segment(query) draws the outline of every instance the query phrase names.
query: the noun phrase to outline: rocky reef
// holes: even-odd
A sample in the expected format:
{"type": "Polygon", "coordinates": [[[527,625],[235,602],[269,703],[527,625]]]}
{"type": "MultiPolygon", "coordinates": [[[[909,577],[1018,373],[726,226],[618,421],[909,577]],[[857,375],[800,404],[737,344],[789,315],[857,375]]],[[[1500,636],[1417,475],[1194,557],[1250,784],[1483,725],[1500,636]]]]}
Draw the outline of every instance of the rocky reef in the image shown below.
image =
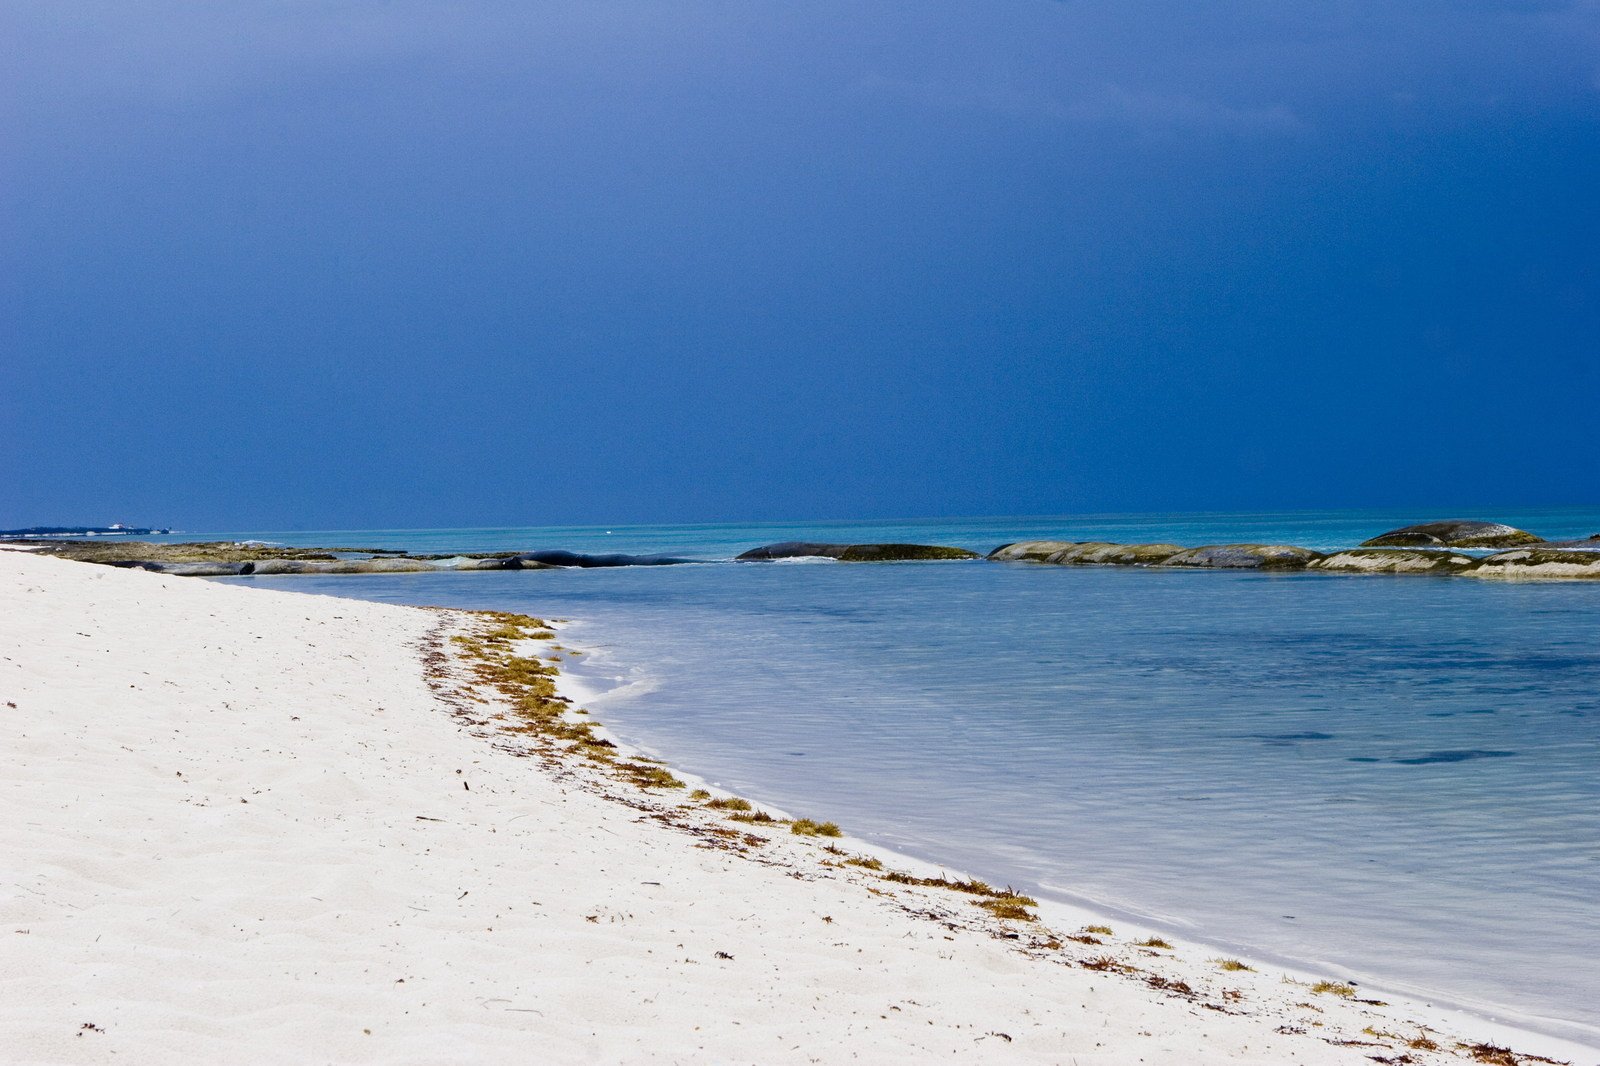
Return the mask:
{"type": "MultiPolygon", "coordinates": [[[[1547,542],[1530,533],[1499,523],[1456,521],[1425,523],[1387,532],[1356,547],[1326,553],[1294,545],[1243,543],[1185,547],[1170,543],[1125,544],[1100,541],[1037,540],[1008,543],[988,552],[988,560],[1063,566],[1248,570],[1353,575],[1367,574],[1461,576],[1508,581],[1600,579],[1600,534],[1582,539],[1547,542]],[[1508,541],[1514,546],[1486,554],[1469,554],[1443,546],[1445,542],[1483,548],[1508,541]]],[[[679,565],[693,560],[665,555],[589,554],[560,550],[512,551],[451,554],[415,554],[394,549],[347,547],[291,547],[253,542],[160,543],[134,540],[86,539],[19,542],[31,550],[64,558],[176,575],[206,577],[491,571],[679,565]]],[[[821,557],[846,562],[965,560],[981,558],[976,552],[950,546],[892,543],[851,544],[791,541],[751,549],[736,557],[742,562],[821,557]]]]}
{"type": "Polygon", "coordinates": [[[1502,523],[1462,520],[1448,520],[1417,524],[1389,531],[1361,543],[1360,547],[1429,547],[1502,549],[1543,542],[1541,537],[1502,523]]]}
{"type": "Polygon", "coordinates": [[[813,557],[830,558],[846,562],[876,562],[977,559],[979,554],[965,549],[943,546],[887,543],[873,544],[837,544],[795,541],[768,545],[749,550],[736,557],[736,561],[768,561],[780,559],[813,557]]]}

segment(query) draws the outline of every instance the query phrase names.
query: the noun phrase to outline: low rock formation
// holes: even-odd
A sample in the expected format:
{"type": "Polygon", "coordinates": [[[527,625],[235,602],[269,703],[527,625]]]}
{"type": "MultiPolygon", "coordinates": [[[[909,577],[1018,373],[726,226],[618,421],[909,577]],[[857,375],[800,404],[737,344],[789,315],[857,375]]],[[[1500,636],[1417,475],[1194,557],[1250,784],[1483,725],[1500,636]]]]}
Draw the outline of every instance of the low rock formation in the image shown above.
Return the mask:
{"type": "Polygon", "coordinates": [[[1407,574],[1454,574],[1462,572],[1476,562],[1472,557],[1449,551],[1414,549],[1358,548],[1333,553],[1309,563],[1309,569],[1338,573],[1407,574]]]}
{"type": "Polygon", "coordinates": [[[1321,553],[1309,549],[1287,545],[1233,544],[1188,548],[1168,543],[1124,544],[1101,542],[1025,541],[1001,546],[989,553],[988,559],[999,561],[1023,561],[1057,565],[1100,566],[1168,566],[1206,568],[1291,570],[1302,569],[1322,557],[1321,553]]]}
{"type": "Polygon", "coordinates": [[[1052,563],[1064,552],[1080,546],[1086,542],[1073,542],[1044,540],[1017,542],[999,546],[991,551],[986,558],[997,561],[1021,561],[1045,563],[1052,563]]]}
{"type": "Polygon", "coordinates": [[[924,560],[962,560],[979,558],[977,553],[962,548],[911,544],[836,544],[809,542],[783,542],[749,550],[736,557],[736,561],[766,561],[789,558],[822,557],[848,562],[878,562],[924,560]]]}
{"type": "Polygon", "coordinates": [[[1536,547],[1508,550],[1485,557],[1463,572],[1464,576],[1487,579],[1510,580],[1600,580],[1600,551],[1588,548],[1570,549],[1554,549],[1541,545],[1536,547]]]}
{"type": "Polygon", "coordinates": [[[1185,549],[1176,544],[1122,544],[1107,542],[1030,541],[1001,546],[987,555],[990,560],[1035,562],[1057,565],[1103,565],[1146,566],[1159,565],[1185,549]]]}
{"type": "Polygon", "coordinates": [[[1179,567],[1279,570],[1301,570],[1323,557],[1322,553],[1296,546],[1285,545],[1230,544],[1206,546],[1184,550],[1165,559],[1161,565],[1179,567]]]}
{"type": "Polygon", "coordinates": [[[1363,542],[1360,547],[1433,547],[1502,549],[1543,542],[1541,537],[1505,524],[1478,521],[1449,520],[1412,525],[1393,530],[1363,542]]]}

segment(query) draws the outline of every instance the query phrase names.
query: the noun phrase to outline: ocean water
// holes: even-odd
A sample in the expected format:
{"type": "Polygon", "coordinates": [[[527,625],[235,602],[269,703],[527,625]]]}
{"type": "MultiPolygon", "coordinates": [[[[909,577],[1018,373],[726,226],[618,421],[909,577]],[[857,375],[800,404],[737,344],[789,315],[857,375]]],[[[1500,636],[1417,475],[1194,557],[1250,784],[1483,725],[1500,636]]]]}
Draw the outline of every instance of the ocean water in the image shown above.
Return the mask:
{"type": "MultiPolygon", "coordinates": [[[[1426,515],[1344,514],[1117,516],[816,525],[246,534],[253,539],[430,550],[556,547],[679,553],[707,564],[661,568],[236,579],[242,583],[397,602],[508,609],[574,620],[568,641],[586,649],[584,679],[606,692],[590,708],[621,736],[729,789],[798,814],[832,818],[863,838],[1044,897],[1084,903],[1244,953],[1458,1006],[1596,1044],[1600,1033],[1600,584],[1499,584],[1461,579],[1050,567],[982,562],[875,564],[729,562],[736,551],[778,539],[905,540],[987,548],[1022,538],[1165,540],[1194,544],[1256,539],[1337,548],[1426,515]]],[[[1600,532],[1600,512],[1564,511],[1493,515],[1555,539],[1600,532]]]]}

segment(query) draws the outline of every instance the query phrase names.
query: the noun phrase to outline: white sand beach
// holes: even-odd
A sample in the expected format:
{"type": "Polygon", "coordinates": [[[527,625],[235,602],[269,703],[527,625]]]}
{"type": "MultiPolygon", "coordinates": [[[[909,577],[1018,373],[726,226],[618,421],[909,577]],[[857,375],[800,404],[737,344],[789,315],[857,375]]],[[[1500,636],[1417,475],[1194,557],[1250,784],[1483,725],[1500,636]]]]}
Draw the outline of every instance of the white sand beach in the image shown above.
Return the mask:
{"type": "MultiPolygon", "coordinates": [[[[1518,1036],[1468,1019],[1459,1030],[1411,1005],[1359,1003],[1268,969],[1226,972],[1201,946],[1137,947],[1132,929],[1073,942],[1078,929],[995,919],[955,892],[895,884],[824,849],[859,852],[860,844],[798,837],[780,827],[740,826],[755,839],[719,847],[721,815],[689,802],[683,790],[644,792],[580,767],[526,757],[493,724],[492,694],[466,692],[448,635],[469,630],[475,617],[162,576],[0,551],[0,1060],[10,1063],[170,1062],[755,1062],[1326,1063],[1474,1061],[1466,1045],[1518,1036]]],[[[1552,1055],[1573,1049],[1531,1038],[1515,1046],[1552,1055]]]]}

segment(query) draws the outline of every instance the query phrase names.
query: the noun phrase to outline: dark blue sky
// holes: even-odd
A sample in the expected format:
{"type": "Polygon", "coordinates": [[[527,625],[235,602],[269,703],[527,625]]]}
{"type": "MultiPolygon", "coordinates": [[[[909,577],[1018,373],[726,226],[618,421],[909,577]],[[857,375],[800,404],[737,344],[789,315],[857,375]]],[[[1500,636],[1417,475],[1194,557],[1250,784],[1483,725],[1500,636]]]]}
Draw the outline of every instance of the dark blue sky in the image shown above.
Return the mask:
{"type": "Polygon", "coordinates": [[[1192,509],[1600,504],[1600,2],[1482,2],[840,2],[124,3],[13,2],[0,20],[0,525],[115,520],[220,528],[419,526],[1192,509]]]}

